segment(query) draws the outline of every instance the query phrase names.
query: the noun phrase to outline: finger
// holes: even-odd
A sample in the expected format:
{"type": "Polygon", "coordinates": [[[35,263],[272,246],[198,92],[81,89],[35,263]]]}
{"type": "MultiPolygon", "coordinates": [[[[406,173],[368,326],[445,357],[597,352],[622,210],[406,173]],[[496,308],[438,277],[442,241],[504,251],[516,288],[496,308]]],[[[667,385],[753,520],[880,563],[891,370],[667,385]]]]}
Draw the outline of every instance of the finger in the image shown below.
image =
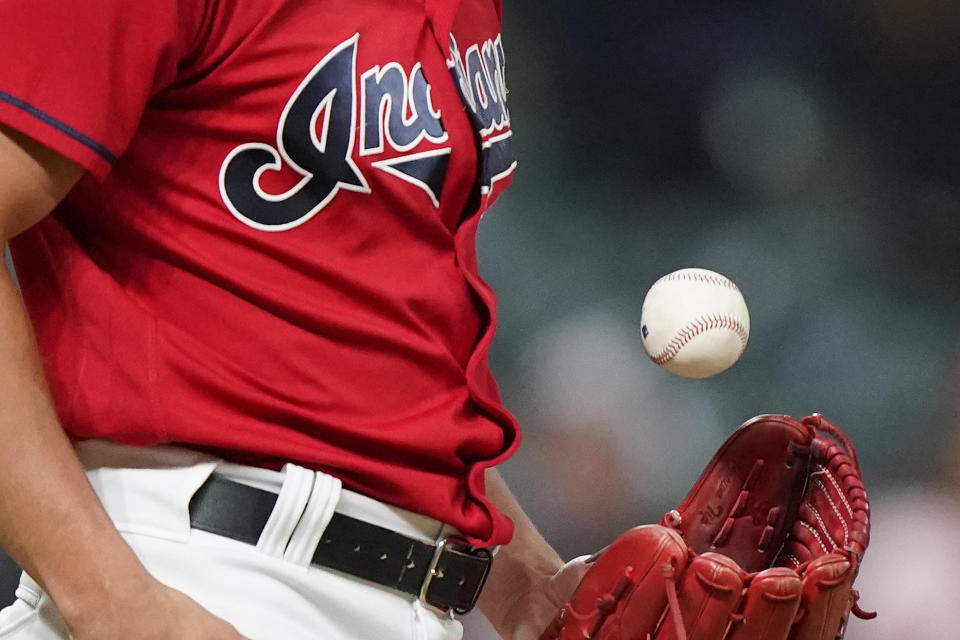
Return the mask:
{"type": "Polygon", "coordinates": [[[590,560],[592,556],[580,556],[566,563],[548,582],[549,595],[553,601],[559,605],[568,601],[592,564],[590,560]]]}

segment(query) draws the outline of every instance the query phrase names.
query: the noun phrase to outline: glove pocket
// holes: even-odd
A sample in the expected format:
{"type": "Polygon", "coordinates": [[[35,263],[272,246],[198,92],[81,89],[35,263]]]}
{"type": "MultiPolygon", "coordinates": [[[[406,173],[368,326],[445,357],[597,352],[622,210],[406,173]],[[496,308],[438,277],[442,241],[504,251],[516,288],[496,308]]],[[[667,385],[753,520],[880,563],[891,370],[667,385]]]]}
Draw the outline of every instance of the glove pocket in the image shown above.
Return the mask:
{"type": "Polygon", "coordinates": [[[771,568],[756,574],[748,583],[740,612],[732,626],[727,640],[778,640],[786,638],[797,617],[801,601],[802,581],[795,571],[785,568],[771,568]]]}

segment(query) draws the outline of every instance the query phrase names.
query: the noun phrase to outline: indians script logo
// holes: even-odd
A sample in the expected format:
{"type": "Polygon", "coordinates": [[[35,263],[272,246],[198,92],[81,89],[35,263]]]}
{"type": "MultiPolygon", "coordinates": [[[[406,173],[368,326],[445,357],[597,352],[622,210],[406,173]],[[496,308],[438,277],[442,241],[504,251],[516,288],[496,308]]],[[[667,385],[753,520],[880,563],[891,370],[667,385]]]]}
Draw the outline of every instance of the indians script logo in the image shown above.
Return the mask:
{"type": "MultiPolygon", "coordinates": [[[[370,184],[354,160],[355,147],[360,158],[383,154],[387,148],[402,155],[371,162],[370,166],[424,191],[435,208],[439,203],[451,152],[446,131],[439,112],[431,103],[431,89],[418,62],[408,72],[396,61],[364,71],[359,78],[359,97],[356,64],[359,33],[334,48],[309,72],[288,101],[278,121],[276,146],[257,142],[239,145],[223,161],[219,179],[222,199],[232,214],[247,225],[266,231],[280,231],[299,226],[317,214],[343,190],[371,194],[370,184]],[[269,170],[293,172],[300,179],[281,193],[270,193],[262,187],[263,173],[269,170]],[[415,152],[427,140],[428,150],[415,152]]],[[[509,148],[509,115],[506,107],[501,38],[472,46],[462,58],[453,39],[448,64],[481,143],[480,190],[489,197],[497,181],[511,174],[516,165],[509,148]]]]}
{"type": "Polygon", "coordinates": [[[461,95],[468,108],[473,125],[481,140],[480,184],[482,194],[487,195],[493,192],[496,182],[510,175],[516,169],[516,162],[508,141],[512,135],[509,113],[506,106],[507,93],[504,70],[504,55],[501,37],[470,47],[462,58],[455,39],[451,34],[450,55],[446,64],[452,70],[461,95]]]}

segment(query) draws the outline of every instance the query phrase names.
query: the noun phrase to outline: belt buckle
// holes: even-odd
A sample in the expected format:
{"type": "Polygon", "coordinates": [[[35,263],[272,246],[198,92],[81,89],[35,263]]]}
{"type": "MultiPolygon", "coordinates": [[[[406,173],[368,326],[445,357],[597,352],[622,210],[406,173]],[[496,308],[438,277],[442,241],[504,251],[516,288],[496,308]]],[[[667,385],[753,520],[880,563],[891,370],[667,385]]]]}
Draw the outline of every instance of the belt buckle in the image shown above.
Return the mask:
{"type": "Polygon", "coordinates": [[[434,578],[438,576],[437,567],[443,553],[449,548],[459,548],[458,550],[474,555],[478,555],[492,558],[492,553],[486,548],[475,548],[462,538],[451,536],[442,539],[436,547],[425,578],[420,590],[419,600],[424,604],[446,610],[452,609],[457,615],[463,615],[469,612],[474,608],[491,569],[492,562],[487,563],[485,572],[479,581],[475,592],[471,600],[472,604],[468,607],[462,608],[439,606],[428,601],[428,593],[434,578]]]}

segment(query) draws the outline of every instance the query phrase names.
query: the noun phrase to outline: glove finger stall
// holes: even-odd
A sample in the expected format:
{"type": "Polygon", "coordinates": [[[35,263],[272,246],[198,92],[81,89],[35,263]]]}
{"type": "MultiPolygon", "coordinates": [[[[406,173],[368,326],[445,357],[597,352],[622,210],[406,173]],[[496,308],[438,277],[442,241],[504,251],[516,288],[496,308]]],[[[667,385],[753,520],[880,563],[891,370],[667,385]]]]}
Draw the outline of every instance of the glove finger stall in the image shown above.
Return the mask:
{"type": "Polygon", "coordinates": [[[855,575],[851,561],[842,553],[832,553],[820,557],[810,562],[803,574],[803,581],[800,617],[788,640],[832,640],[843,637],[843,633],[849,611],[853,604],[851,588],[855,575]]]}
{"type": "Polygon", "coordinates": [[[721,554],[707,553],[693,558],[680,584],[678,596],[681,616],[681,620],[677,620],[673,611],[668,610],[662,625],[654,637],[658,640],[681,640],[685,637],[689,640],[714,640],[722,637],[730,623],[742,596],[745,573],[733,560],[721,554]],[[677,628],[682,622],[685,632],[683,636],[677,628]]]}
{"type": "Polygon", "coordinates": [[[726,640],[781,640],[787,637],[797,617],[801,601],[802,581],[795,571],[785,568],[772,568],[759,573],[749,583],[740,612],[740,619],[734,623],[726,640]]]}
{"type": "Polygon", "coordinates": [[[622,535],[601,553],[586,574],[572,597],[541,636],[539,640],[646,640],[655,628],[667,604],[667,586],[668,578],[663,569],[667,567],[681,575],[688,557],[687,547],[679,535],[673,530],[657,525],[649,525],[634,528],[622,535]]]}

